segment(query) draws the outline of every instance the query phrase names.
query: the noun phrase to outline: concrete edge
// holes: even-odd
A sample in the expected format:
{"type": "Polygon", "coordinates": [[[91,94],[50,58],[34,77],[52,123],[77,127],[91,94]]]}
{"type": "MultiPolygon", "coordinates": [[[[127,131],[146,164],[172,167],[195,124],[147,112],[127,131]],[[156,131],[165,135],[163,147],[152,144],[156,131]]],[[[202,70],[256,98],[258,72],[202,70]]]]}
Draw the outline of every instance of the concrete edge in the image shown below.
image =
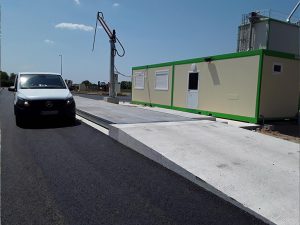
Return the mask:
{"type": "MultiPolygon", "coordinates": [[[[100,95],[96,93],[82,93],[72,92],[72,94],[76,96],[77,95],[83,94],[86,95],[95,95],[105,97],[109,97],[109,95],[100,95]]],[[[128,95],[120,95],[122,96],[118,95],[115,97],[119,98],[117,97],[123,97],[128,95]]],[[[125,101],[128,102],[132,102],[130,101],[125,101]]]]}
{"type": "Polygon", "coordinates": [[[150,107],[151,106],[145,106],[133,104],[132,103],[129,105],[134,106],[135,106],[142,109],[150,110],[155,112],[159,112],[168,114],[182,117],[190,119],[202,121],[201,120],[217,121],[217,118],[212,116],[203,115],[192,113],[175,110],[171,109],[167,109],[154,106],[150,107]],[[173,113],[174,111],[175,113],[175,114],[173,113]]]}
{"type": "Polygon", "coordinates": [[[109,129],[106,128],[97,124],[96,124],[93,122],[84,118],[85,117],[82,117],[77,114],[76,116],[76,120],[77,119],[91,127],[95,129],[108,136],[109,134],[109,129]]]}
{"type": "Polygon", "coordinates": [[[217,189],[200,178],[191,173],[157,152],[141,142],[137,140],[120,129],[112,125],[111,124],[109,131],[109,136],[115,140],[135,151],[153,161],[172,171],[188,180],[210,192],[221,198],[226,201],[234,205],[250,214],[266,223],[272,225],[276,225],[276,224],[259,214],[222,192],[217,189]]]}
{"type": "Polygon", "coordinates": [[[76,108],[76,114],[96,124],[106,128],[106,129],[110,129],[112,127],[111,124],[116,124],[112,122],[96,116],[79,109],[76,108]]]}

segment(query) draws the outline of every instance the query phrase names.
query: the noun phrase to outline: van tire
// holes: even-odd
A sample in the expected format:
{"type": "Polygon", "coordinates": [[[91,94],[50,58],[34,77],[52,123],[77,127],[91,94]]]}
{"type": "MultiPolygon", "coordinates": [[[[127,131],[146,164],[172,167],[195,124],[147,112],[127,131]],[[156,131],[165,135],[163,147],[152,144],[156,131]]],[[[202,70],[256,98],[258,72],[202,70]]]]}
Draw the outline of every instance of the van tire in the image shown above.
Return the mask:
{"type": "Polygon", "coordinates": [[[76,117],[75,116],[71,116],[66,118],[67,123],[71,125],[75,125],[76,123],[76,117]]]}

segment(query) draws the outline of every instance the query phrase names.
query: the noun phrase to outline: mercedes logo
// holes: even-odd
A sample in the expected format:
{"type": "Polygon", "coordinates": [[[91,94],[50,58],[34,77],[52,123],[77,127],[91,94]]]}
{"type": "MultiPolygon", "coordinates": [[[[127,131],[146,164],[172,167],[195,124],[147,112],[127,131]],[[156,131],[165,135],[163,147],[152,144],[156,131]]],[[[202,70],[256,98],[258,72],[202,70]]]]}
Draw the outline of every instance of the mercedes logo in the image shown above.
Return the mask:
{"type": "Polygon", "coordinates": [[[47,101],[45,104],[46,107],[48,108],[52,108],[53,107],[53,103],[51,101],[47,101]]]}

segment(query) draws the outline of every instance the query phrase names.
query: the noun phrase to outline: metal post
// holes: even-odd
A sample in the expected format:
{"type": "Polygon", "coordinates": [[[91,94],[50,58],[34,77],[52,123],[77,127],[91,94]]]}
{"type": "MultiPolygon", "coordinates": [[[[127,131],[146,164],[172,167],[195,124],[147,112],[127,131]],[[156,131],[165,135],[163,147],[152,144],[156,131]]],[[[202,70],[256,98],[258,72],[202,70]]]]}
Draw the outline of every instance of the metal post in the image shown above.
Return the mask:
{"type": "Polygon", "coordinates": [[[110,40],[111,49],[110,66],[110,82],[109,93],[109,97],[114,98],[116,97],[115,90],[115,77],[114,72],[115,62],[114,64],[115,60],[114,58],[115,56],[115,40],[113,39],[110,40]]]}
{"type": "Polygon", "coordinates": [[[62,55],[61,54],[59,55],[61,60],[61,66],[60,64],[61,68],[61,76],[62,74],[62,55]]]}
{"type": "Polygon", "coordinates": [[[102,12],[98,12],[97,15],[97,19],[95,29],[94,37],[93,50],[94,48],[95,39],[97,28],[97,21],[99,21],[107,34],[110,40],[111,53],[110,58],[110,79],[109,92],[109,96],[104,98],[105,101],[118,104],[119,102],[118,98],[116,98],[117,94],[116,93],[116,84],[118,79],[115,75],[115,55],[117,54],[120,56],[117,51],[115,45],[117,41],[119,42],[124,51],[124,53],[121,57],[125,54],[125,51],[119,40],[117,39],[115,30],[111,31],[104,20],[104,17],[102,12]]]}

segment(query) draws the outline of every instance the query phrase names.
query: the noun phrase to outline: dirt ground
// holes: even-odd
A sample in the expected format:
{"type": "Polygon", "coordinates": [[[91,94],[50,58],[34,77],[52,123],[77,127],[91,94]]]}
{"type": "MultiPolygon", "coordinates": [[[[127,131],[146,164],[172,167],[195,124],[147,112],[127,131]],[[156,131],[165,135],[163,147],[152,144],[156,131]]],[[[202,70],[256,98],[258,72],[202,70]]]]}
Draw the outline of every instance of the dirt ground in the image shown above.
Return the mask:
{"type": "Polygon", "coordinates": [[[257,128],[257,132],[272,136],[300,144],[300,125],[297,120],[285,120],[283,121],[274,121],[267,122],[264,128],[258,129],[257,128]]]}

